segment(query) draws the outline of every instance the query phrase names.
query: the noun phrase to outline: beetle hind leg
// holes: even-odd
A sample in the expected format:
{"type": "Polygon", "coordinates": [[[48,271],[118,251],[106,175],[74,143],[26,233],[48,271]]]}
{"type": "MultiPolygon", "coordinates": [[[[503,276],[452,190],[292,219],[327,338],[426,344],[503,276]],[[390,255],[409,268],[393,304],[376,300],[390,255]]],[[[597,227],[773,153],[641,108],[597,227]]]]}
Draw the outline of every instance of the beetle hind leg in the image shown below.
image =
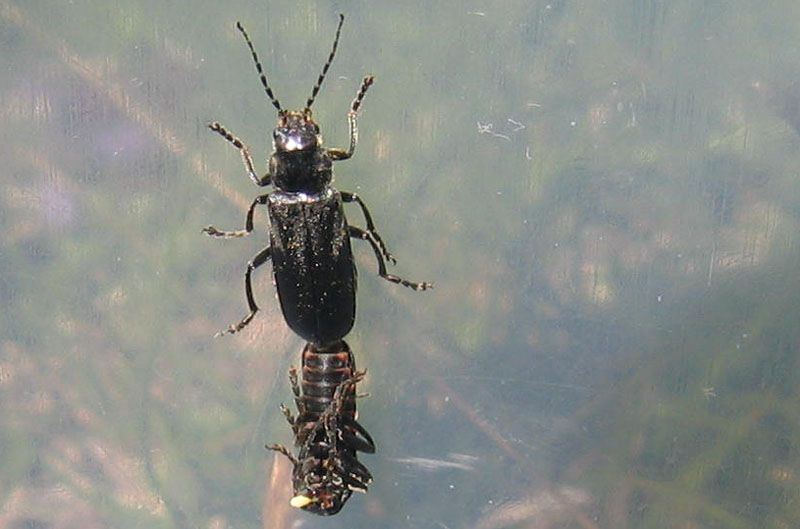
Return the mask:
{"type": "Polygon", "coordinates": [[[252,272],[271,258],[271,247],[267,247],[257,254],[253,260],[249,262],[245,276],[245,291],[250,311],[238,324],[232,324],[226,329],[217,333],[215,336],[220,336],[224,334],[233,334],[240,331],[249,324],[259,309],[255,301],[252,290],[251,277],[252,272]]]}

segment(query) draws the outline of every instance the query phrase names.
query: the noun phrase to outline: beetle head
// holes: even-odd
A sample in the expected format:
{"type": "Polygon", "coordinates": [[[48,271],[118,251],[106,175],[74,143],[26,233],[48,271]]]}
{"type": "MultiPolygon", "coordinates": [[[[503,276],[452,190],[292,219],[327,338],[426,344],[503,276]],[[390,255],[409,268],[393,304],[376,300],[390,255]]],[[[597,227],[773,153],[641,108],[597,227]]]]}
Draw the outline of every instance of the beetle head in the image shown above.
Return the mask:
{"type": "Polygon", "coordinates": [[[312,463],[313,468],[295,474],[295,493],[290,502],[291,505],[311,513],[324,516],[333,515],[339,512],[353,492],[345,483],[341,475],[333,469],[327,468],[325,462],[317,460],[312,463]]]}
{"type": "Polygon", "coordinates": [[[321,142],[319,134],[319,127],[311,117],[310,109],[298,112],[280,112],[278,124],[273,133],[274,146],[276,151],[281,152],[286,152],[309,151],[316,149],[320,146],[321,142]]]}

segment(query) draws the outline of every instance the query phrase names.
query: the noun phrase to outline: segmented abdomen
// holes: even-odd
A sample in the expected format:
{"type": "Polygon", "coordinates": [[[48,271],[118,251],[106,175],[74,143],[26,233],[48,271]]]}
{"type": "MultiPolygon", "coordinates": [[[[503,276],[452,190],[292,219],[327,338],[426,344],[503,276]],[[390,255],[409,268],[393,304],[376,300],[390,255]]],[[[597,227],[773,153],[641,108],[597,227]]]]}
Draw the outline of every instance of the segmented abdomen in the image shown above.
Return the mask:
{"type": "Polygon", "coordinates": [[[308,342],[303,350],[300,380],[295,369],[289,371],[298,411],[297,418],[284,409],[295,435],[295,444],[298,448],[297,455],[292,455],[284,446],[274,445],[269,447],[286,455],[293,463],[293,505],[315,514],[328,515],[336,514],[354,491],[366,492],[372,480],[371,472],[357,459],[357,451],[374,453],[375,446],[371,436],[356,419],[356,384],[363,379],[365,373],[356,371],[354,357],[347,343],[341,340],[322,348],[308,342]]]}
{"type": "MultiPolygon", "coordinates": [[[[298,409],[303,411],[297,420],[301,421],[316,422],[324,411],[330,406],[337,388],[344,382],[354,377],[356,373],[354,356],[347,343],[341,340],[328,347],[321,348],[311,343],[307,343],[303,350],[300,376],[302,395],[297,398],[298,409]]],[[[343,417],[352,421],[356,418],[355,385],[350,385],[344,392],[341,412],[343,417]]]]}

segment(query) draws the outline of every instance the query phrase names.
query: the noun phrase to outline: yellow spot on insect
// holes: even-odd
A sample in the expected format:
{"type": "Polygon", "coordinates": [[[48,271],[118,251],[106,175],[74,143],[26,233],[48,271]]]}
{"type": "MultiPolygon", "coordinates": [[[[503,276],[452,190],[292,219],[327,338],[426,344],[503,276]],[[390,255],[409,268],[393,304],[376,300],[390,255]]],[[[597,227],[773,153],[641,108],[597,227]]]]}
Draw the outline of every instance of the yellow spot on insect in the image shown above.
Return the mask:
{"type": "Polygon", "coordinates": [[[290,501],[290,506],[297,508],[302,508],[318,500],[302,495],[298,495],[293,497],[290,501]]]}

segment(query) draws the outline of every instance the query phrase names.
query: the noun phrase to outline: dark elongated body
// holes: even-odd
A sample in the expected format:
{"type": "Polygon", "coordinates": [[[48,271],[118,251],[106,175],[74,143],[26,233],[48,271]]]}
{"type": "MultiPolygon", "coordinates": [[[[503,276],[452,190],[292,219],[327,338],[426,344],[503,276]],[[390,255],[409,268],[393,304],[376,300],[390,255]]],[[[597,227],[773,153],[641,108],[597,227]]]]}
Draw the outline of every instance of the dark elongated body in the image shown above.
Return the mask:
{"type": "Polygon", "coordinates": [[[289,326],[305,340],[321,346],[332,344],[346,336],[353,326],[355,317],[356,271],[349,241],[351,237],[369,241],[378,262],[378,274],[385,279],[418,290],[426,290],[434,285],[426,282],[412,282],[387,273],[385,260],[395,263],[376,230],[366,205],[356,194],[337,191],[331,187],[333,162],[348,159],[353,155],[357,142],[357,114],[364,96],[373,82],[372,76],[365,77],[348,113],[350,144],[348,149],[323,149],[319,126],[312,118],[311,107],[334,57],[344,17],[341,15],[332,50],[303,111],[288,111],[282,108],[272,92],[252,44],[241,24],[237,24],[247,43],[267,96],[278,111],[278,123],[273,132],[273,149],[267,174],[260,176],[256,173],[251,155],[244,143],[215,121],[208,126],[239,149],[248,175],[259,186],[274,185],[275,191],[257,197],[248,210],[244,231],[222,231],[208,225],[203,231],[211,236],[227,238],[248,235],[253,229],[253,213],[256,205],[267,205],[270,219],[270,246],[258,253],[248,265],[245,277],[245,290],[250,311],[238,324],[232,325],[223,333],[235,333],[247,325],[258,310],[252,291],[251,275],[254,270],[272,258],[274,277],[284,318],[289,326]],[[366,229],[350,225],[345,218],[343,204],[354,201],[360,206],[366,222],[366,229]]]}
{"type": "Polygon", "coordinates": [[[326,348],[319,348],[312,344],[306,344],[302,354],[301,380],[298,385],[297,373],[292,367],[290,374],[298,414],[295,418],[287,408],[282,409],[292,427],[298,452],[296,457],[281,444],[267,447],[285,454],[293,464],[293,505],[318,515],[333,515],[339,511],[354,491],[366,492],[372,480],[371,472],[357,459],[357,451],[373,453],[376,447],[369,433],[357,422],[355,385],[365,374],[356,371],[354,357],[347,343],[339,341],[326,348]]]}
{"type": "Polygon", "coordinates": [[[293,331],[311,343],[324,344],[340,339],[350,332],[355,319],[356,270],[353,259],[347,222],[345,217],[340,193],[329,187],[317,194],[300,196],[296,193],[274,192],[268,198],[273,269],[280,305],[286,321],[293,331]]]}

